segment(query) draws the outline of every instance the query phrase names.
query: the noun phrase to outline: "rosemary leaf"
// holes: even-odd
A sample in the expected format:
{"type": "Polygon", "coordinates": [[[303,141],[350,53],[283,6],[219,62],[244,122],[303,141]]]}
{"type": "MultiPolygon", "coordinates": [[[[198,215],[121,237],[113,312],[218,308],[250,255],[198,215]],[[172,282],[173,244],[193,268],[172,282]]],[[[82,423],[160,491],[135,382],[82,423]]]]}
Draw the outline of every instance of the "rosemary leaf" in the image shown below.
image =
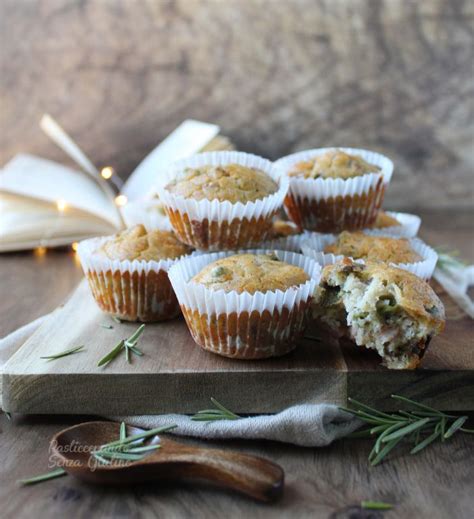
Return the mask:
{"type": "Polygon", "coordinates": [[[113,359],[117,357],[120,352],[124,349],[124,340],[121,340],[110,352],[101,359],[100,359],[98,363],[98,367],[104,366],[105,365],[112,361],[113,359]]]}
{"type": "Polygon", "coordinates": [[[215,399],[216,398],[211,397],[211,402],[215,405],[217,409],[207,409],[199,411],[191,417],[191,420],[196,421],[207,421],[230,420],[236,420],[242,418],[225,407],[215,399]]]}
{"type": "Polygon", "coordinates": [[[139,327],[132,335],[132,336],[128,338],[125,342],[128,347],[135,346],[139,338],[142,334],[143,333],[145,328],[145,324],[143,324],[139,326],[139,327]]]}
{"type": "Polygon", "coordinates": [[[120,429],[119,439],[123,441],[127,436],[126,431],[126,426],[125,422],[121,422],[120,429]]]}
{"type": "Polygon", "coordinates": [[[114,327],[112,325],[108,324],[100,324],[99,326],[106,329],[113,329],[114,327]]]}
{"type": "Polygon", "coordinates": [[[434,432],[422,441],[421,442],[416,444],[414,448],[410,451],[410,454],[415,454],[419,452],[425,448],[434,441],[440,436],[440,432],[439,430],[435,430],[434,432]]]}
{"type": "Polygon", "coordinates": [[[126,437],[123,441],[120,439],[102,446],[101,449],[114,447],[115,446],[126,444],[129,444],[137,440],[148,438],[157,434],[169,431],[177,427],[176,423],[171,425],[159,427],[159,428],[152,429],[136,435],[126,437]]]}
{"type": "Polygon", "coordinates": [[[119,317],[113,316],[112,319],[115,322],[120,324],[121,323],[122,323],[121,319],[117,318],[119,317]]]}
{"type": "Polygon", "coordinates": [[[55,354],[39,357],[42,359],[48,360],[50,361],[74,354],[84,350],[84,345],[79,345],[81,346],[74,347],[55,354]]]}
{"type": "Polygon", "coordinates": [[[384,447],[370,462],[372,466],[375,466],[382,461],[385,456],[403,439],[403,436],[401,436],[395,439],[394,439],[387,443],[384,447]]]}
{"type": "Polygon", "coordinates": [[[443,433],[443,437],[446,439],[450,438],[454,433],[462,427],[467,420],[469,418],[466,416],[462,416],[453,422],[453,423],[448,429],[447,431],[443,433]]]}
{"type": "Polygon", "coordinates": [[[142,351],[140,350],[135,346],[132,346],[128,347],[130,351],[131,351],[138,356],[142,356],[144,355],[142,351]]]}
{"type": "Polygon", "coordinates": [[[389,510],[393,508],[393,505],[391,504],[378,501],[365,500],[360,502],[362,503],[360,504],[361,508],[371,510],[389,510]]]}
{"type": "Polygon", "coordinates": [[[382,442],[386,443],[403,436],[427,424],[431,420],[428,418],[424,418],[399,429],[386,436],[382,440],[382,442]]]}
{"type": "Polygon", "coordinates": [[[22,485],[30,485],[38,483],[66,475],[65,469],[58,468],[54,470],[47,473],[32,477],[27,479],[23,479],[19,481],[22,485]]]}

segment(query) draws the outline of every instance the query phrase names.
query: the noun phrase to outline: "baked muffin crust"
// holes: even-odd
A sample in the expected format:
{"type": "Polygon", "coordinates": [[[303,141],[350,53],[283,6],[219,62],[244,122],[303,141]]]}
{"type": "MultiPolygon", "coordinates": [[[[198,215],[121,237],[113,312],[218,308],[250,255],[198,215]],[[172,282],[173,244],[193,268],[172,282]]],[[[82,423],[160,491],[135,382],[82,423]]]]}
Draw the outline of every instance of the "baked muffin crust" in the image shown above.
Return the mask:
{"type": "Polygon", "coordinates": [[[261,170],[247,167],[237,164],[230,164],[223,166],[204,166],[197,168],[187,168],[164,188],[176,195],[197,200],[214,200],[244,203],[262,199],[278,190],[278,185],[268,174],[261,170]]]}
{"type": "Polygon", "coordinates": [[[212,290],[222,290],[226,292],[235,291],[239,293],[247,292],[252,294],[258,291],[263,292],[267,291],[284,290],[304,283],[310,279],[303,269],[279,260],[275,254],[239,254],[223,258],[208,265],[200,272],[192,278],[193,282],[201,284],[212,290]]]}
{"type": "Polygon", "coordinates": [[[147,261],[177,258],[190,252],[191,248],[179,241],[173,232],[169,231],[157,230],[147,231],[145,227],[141,224],[125,230],[105,242],[95,253],[113,260],[127,260],[131,261],[136,260],[142,260],[147,261]]]}
{"type": "Polygon", "coordinates": [[[423,259],[418,253],[413,250],[408,239],[366,235],[362,232],[351,232],[343,231],[337,238],[335,242],[328,245],[324,248],[324,252],[349,257],[377,262],[396,263],[411,263],[419,261],[423,259]]]}
{"type": "Polygon", "coordinates": [[[289,173],[290,176],[316,179],[317,178],[336,178],[347,179],[363,175],[368,173],[379,172],[381,168],[365,161],[362,157],[355,155],[351,155],[341,150],[331,150],[310,160],[297,163],[289,173]]]}
{"type": "Polygon", "coordinates": [[[375,228],[383,228],[395,226],[399,226],[401,225],[399,221],[395,218],[391,216],[384,211],[381,210],[377,215],[377,217],[373,226],[375,228]]]}

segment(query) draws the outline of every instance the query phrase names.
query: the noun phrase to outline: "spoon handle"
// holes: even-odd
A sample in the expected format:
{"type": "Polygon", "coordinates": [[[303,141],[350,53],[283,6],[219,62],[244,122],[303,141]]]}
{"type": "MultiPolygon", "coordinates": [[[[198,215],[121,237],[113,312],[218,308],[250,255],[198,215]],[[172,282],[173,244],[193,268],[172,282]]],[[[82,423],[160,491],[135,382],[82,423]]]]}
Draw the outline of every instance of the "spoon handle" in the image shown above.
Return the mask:
{"type": "Polygon", "coordinates": [[[169,464],[169,475],[181,479],[195,478],[208,481],[242,493],[261,501],[272,501],[278,498],[283,492],[284,480],[284,473],[281,467],[269,461],[259,457],[219,449],[199,448],[187,448],[169,464]]]}

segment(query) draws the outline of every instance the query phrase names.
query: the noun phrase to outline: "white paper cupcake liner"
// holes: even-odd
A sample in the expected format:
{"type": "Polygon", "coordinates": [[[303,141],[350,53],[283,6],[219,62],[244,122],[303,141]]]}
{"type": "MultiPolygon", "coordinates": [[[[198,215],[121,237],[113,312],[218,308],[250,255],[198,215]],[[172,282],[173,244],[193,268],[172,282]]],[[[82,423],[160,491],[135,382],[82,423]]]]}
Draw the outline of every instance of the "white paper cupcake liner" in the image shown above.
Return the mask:
{"type": "Polygon", "coordinates": [[[369,163],[376,165],[382,170],[377,173],[368,173],[364,175],[347,179],[335,178],[325,178],[309,179],[294,177],[290,177],[290,185],[285,205],[289,217],[304,229],[316,231],[325,231],[330,229],[335,232],[347,229],[360,229],[372,225],[383,200],[385,189],[391,179],[393,171],[393,164],[391,160],[381,154],[367,150],[352,148],[320,148],[299,152],[279,159],[275,165],[285,177],[296,163],[312,159],[329,151],[336,150],[359,156],[369,163]]]}
{"type": "Polygon", "coordinates": [[[179,259],[168,259],[157,261],[129,261],[111,260],[94,253],[111,237],[104,237],[91,239],[80,242],[77,251],[84,273],[88,280],[94,298],[101,309],[105,312],[124,320],[147,322],[159,321],[176,317],[180,312],[178,303],[168,278],[168,269],[179,259]]]}
{"type": "Polygon", "coordinates": [[[302,243],[307,237],[307,232],[302,233],[288,236],[265,241],[258,245],[263,249],[288,251],[292,252],[301,253],[301,247],[302,243]]]}
{"type": "Polygon", "coordinates": [[[314,260],[292,252],[255,249],[254,250],[234,251],[195,255],[181,259],[169,269],[169,277],[192,335],[195,340],[202,348],[224,356],[245,359],[265,358],[284,354],[294,349],[297,340],[304,331],[311,301],[320,277],[320,267],[314,260]],[[240,253],[268,253],[274,251],[280,260],[303,268],[310,278],[306,283],[284,290],[251,293],[226,292],[222,290],[211,290],[202,285],[191,281],[192,277],[202,270],[205,266],[219,259],[240,253]]]}
{"type": "Polygon", "coordinates": [[[140,224],[144,225],[147,230],[159,229],[162,230],[172,230],[172,227],[167,216],[164,212],[163,205],[158,199],[147,199],[133,202],[128,202],[121,210],[123,217],[128,228],[140,224]]]}
{"type": "Polygon", "coordinates": [[[371,231],[373,234],[388,235],[396,237],[411,238],[416,237],[421,224],[421,218],[414,214],[398,212],[393,212],[387,211],[386,213],[390,216],[397,219],[400,223],[400,225],[380,228],[364,229],[364,232],[371,231]]]}
{"type": "Polygon", "coordinates": [[[171,193],[163,186],[157,186],[158,193],[168,213],[172,226],[182,241],[197,248],[208,250],[233,249],[256,245],[268,236],[271,230],[271,219],[282,206],[289,184],[288,179],[280,176],[278,171],[271,162],[258,156],[240,152],[223,151],[219,152],[202,153],[175,163],[167,170],[168,183],[186,168],[196,168],[208,165],[214,166],[235,163],[251,168],[262,170],[270,176],[279,184],[278,190],[262,199],[247,203],[212,200],[196,200],[171,193]]]}
{"type": "MultiPolygon", "coordinates": [[[[429,280],[432,276],[435,269],[438,258],[436,251],[421,240],[417,238],[408,239],[411,248],[421,256],[423,260],[412,263],[390,263],[390,265],[407,270],[425,280],[429,280]]],[[[336,242],[337,235],[332,234],[308,233],[307,239],[303,240],[301,246],[303,254],[315,260],[323,267],[328,264],[332,264],[345,256],[324,253],[324,248],[332,243],[336,242]]],[[[379,233],[375,233],[367,230],[366,234],[384,236],[379,233]]],[[[395,236],[385,235],[393,238],[395,236]]]]}

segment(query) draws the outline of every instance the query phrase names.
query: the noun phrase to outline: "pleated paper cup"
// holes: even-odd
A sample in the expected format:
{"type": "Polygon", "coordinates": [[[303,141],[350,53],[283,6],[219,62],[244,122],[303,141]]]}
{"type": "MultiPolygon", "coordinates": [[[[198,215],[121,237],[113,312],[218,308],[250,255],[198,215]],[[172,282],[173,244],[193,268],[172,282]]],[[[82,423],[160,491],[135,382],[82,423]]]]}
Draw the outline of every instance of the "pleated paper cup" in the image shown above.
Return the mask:
{"type": "Polygon", "coordinates": [[[280,250],[301,253],[302,242],[307,239],[308,235],[305,231],[302,233],[273,239],[262,242],[259,246],[263,249],[272,250],[280,250]]]}
{"type": "Polygon", "coordinates": [[[77,252],[79,256],[83,270],[88,281],[93,296],[100,309],[111,316],[127,321],[154,322],[171,319],[180,315],[180,308],[168,277],[168,270],[178,259],[168,259],[157,261],[129,261],[111,260],[95,253],[110,237],[90,239],[80,242],[77,252]]]}
{"type": "Polygon", "coordinates": [[[269,161],[258,156],[240,152],[224,151],[220,152],[201,153],[173,164],[167,173],[168,183],[186,168],[198,168],[204,166],[223,166],[232,163],[261,170],[268,174],[279,186],[277,191],[259,200],[245,203],[213,200],[196,200],[171,193],[166,189],[165,185],[157,186],[160,199],[163,203],[173,228],[181,241],[198,249],[209,251],[220,250],[233,250],[255,246],[269,237],[272,231],[272,219],[283,206],[283,201],[287,192],[289,183],[287,178],[281,178],[273,164],[269,161]]]}
{"type": "Polygon", "coordinates": [[[386,188],[391,178],[393,171],[393,164],[391,160],[381,154],[366,150],[351,148],[319,148],[300,152],[281,158],[274,164],[286,177],[297,163],[310,160],[329,151],[339,150],[360,157],[369,163],[379,167],[380,171],[346,179],[336,178],[321,178],[313,179],[290,177],[290,185],[288,193],[285,199],[285,208],[288,215],[301,229],[326,233],[331,232],[340,232],[344,230],[357,230],[370,227],[374,224],[378,212],[382,204],[386,188]]]}
{"type": "Polygon", "coordinates": [[[281,356],[293,350],[304,333],[313,296],[320,279],[320,266],[313,260],[302,255],[286,251],[269,251],[257,249],[238,252],[260,254],[275,252],[280,260],[303,268],[310,278],[307,282],[283,291],[279,290],[253,293],[237,293],[236,291],[212,290],[190,280],[207,265],[219,259],[237,254],[236,252],[224,252],[196,255],[183,258],[170,268],[169,277],[186,320],[189,329],[196,343],[205,350],[224,356],[239,359],[255,359],[281,356]]]}
{"type": "MultiPolygon", "coordinates": [[[[436,251],[421,240],[417,238],[407,239],[412,249],[422,257],[421,261],[409,263],[390,263],[390,265],[406,270],[425,280],[429,280],[432,276],[435,269],[438,258],[436,251]]],[[[301,244],[303,254],[313,259],[323,267],[336,262],[345,256],[325,253],[324,248],[336,241],[338,235],[330,234],[311,233],[301,244]]],[[[365,234],[381,236],[373,231],[366,231],[365,234]]],[[[393,238],[394,236],[384,235],[393,238]]]]}
{"type": "Polygon", "coordinates": [[[414,214],[398,212],[391,212],[387,211],[387,215],[397,219],[401,224],[387,227],[379,228],[364,229],[364,232],[368,230],[375,234],[386,235],[404,238],[413,238],[417,236],[421,223],[421,218],[414,214]]]}

